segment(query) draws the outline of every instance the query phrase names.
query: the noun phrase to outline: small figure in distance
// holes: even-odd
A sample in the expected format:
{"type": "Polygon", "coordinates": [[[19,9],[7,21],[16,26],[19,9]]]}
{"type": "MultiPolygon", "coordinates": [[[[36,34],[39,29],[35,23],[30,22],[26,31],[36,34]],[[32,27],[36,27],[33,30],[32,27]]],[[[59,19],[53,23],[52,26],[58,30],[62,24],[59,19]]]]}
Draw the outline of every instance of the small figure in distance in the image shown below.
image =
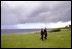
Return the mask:
{"type": "Polygon", "coordinates": [[[43,41],[44,32],[42,27],[41,30],[41,38],[43,41]]]}
{"type": "Polygon", "coordinates": [[[47,29],[45,27],[44,32],[45,37],[43,38],[47,39],[47,29]]]}

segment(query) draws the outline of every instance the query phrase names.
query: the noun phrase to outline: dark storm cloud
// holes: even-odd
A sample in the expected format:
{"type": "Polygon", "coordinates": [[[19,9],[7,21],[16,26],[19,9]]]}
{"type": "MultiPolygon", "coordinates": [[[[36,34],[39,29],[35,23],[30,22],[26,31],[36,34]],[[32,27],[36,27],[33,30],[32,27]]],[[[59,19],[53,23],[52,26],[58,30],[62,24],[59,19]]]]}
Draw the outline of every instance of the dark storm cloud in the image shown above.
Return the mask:
{"type": "MultiPolygon", "coordinates": [[[[2,3],[0,4],[5,6],[1,6],[1,23],[4,24],[12,24],[25,23],[32,22],[30,23],[35,22],[45,22],[43,23],[48,22],[52,22],[65,21],[63,22],[68,21],[72,20],[71,19],[71,2],[69,1],[53,1],[55,2],[51,1],[43,1],[39,2],[30,2],[32,3],[28,2],[29,3],[25,2],[27,3],[23,2],[25,3],[23,4],[22,5],[20,1],[20,6],[19,3],[14,4],[15,6],[15,8],[12,8],[9,4],[8,6],[7,2],[4,4],[2,3]],[[18,4],[19,6],[17,6],[18,4]],[[7,4],[7,5],[6,6],[6,4],[7,4]],[[29,6],[28,7],[28,5],[29,5],[29,6]],[[6,7],[7,6],[9,7],[6,7]]],[[[12,3],[11,4],[12,6],[12,3]]]]}

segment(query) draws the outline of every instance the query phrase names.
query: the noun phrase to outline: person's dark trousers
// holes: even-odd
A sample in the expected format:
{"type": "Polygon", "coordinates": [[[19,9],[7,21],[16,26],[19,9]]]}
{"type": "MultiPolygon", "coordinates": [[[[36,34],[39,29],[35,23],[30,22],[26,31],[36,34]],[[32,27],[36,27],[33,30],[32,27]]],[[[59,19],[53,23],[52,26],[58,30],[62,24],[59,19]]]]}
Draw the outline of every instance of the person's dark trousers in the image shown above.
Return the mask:
{"type": "Polygon", "coordinates": [[[46,33],[44,38],[47,39],[47,35],[46,33]]]}
{"type": "Polygon", "coordinates": [[[43,40],[43,35],[41,35],[41,39],[43,40]]]}

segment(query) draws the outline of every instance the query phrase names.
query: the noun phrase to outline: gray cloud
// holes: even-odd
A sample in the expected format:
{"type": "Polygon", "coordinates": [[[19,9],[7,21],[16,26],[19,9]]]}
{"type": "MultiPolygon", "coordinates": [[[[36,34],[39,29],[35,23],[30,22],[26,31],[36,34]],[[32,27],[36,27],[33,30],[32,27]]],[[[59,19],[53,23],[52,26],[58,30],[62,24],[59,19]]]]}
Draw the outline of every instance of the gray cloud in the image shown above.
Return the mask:
{"type": "Polygon", "coordinates": [[[42,1],[37,3],[33,4],[35,3],[31,4],[28,8],[28,6],[24,4],[23,6],[23,4],[18,6],[14,8],[10,8],[10,6],[9,5],[5,3],[1,3],[1,24],[14,24],[25,23],[32,22],[30,23],[35,22],[45,22],[43,23],[47,22],[50,23],[48,22],[53,22],[64,21],[64,22],[72,20],[71,19],[71,1],[61,1],[55,2],[57,1],[54,2],[46,1],[42,1]],[[37,4],[37,5],[36,6],[36,4],[37,4]]]}
{"type": "Polygon", "coordinates": [[[8,6],[6,3],[2,3],[1,6],[1,23],[2,25],[15,24],[20,21],[17,20],[17,18],[10,8],[8,6]]]}

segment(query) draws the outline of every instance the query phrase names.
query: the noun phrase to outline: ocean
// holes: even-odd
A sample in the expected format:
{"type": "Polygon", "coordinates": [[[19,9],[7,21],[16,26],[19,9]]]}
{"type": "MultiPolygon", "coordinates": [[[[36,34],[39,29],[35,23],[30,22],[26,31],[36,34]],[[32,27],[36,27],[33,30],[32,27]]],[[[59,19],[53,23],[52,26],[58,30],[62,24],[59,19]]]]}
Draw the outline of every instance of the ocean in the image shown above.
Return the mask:
{"type": "Polygon", "coordinates": [[[36,32],[40,32],[41,29],[1,29],[1,34],[13,33],[25,33],[36,32]]]}

